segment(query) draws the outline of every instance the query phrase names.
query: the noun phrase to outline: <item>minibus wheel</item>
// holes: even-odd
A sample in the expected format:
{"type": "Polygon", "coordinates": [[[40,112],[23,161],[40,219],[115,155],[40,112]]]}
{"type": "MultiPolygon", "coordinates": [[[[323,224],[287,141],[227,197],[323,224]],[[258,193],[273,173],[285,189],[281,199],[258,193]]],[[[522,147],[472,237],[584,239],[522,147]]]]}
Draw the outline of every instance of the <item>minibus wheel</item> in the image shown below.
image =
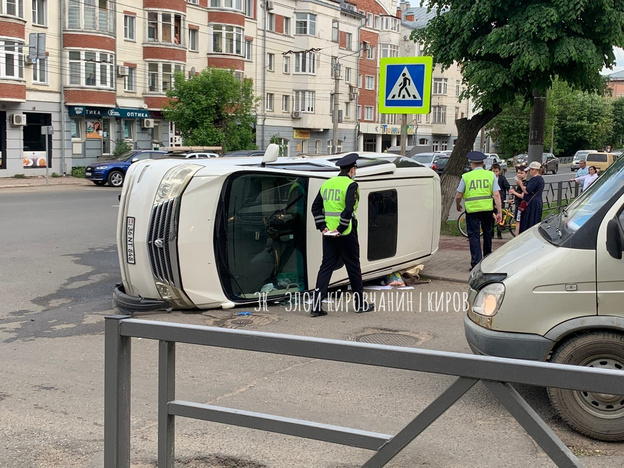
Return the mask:
{"type": "MultiPolygon", "coordinates": [[[[560,389],[556,388],[548,388],[548,394],[551,402],[556,411],[563,420],[574,429],[583,434],[599,440],[610,441],[624,441],[624,395],[618,395],[560,389]]],[[[597,368],[624,371],[624,335],[616,332],[608,331],[596,331],[576,336],[561,344],[555,351],[549,361],[556,363],[587,366],[597,368]]]]}

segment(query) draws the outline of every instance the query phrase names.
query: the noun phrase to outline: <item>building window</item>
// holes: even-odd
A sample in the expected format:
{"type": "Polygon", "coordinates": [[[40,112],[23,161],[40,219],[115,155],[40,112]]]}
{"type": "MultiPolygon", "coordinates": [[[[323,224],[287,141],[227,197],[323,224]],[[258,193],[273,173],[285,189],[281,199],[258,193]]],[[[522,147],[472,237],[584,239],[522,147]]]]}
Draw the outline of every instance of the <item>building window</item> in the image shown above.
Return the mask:
{"type": "Polygon", "coordinates": [[[38,59],[36,63],[33,64],[33,83],[44,84],[48,83],[48,59],[38,59]]]}
{"type": "Polygon", "coordinates": [[[199,37],[199,31],[196,29],[189,29],[189,50],[194,51],[196,51],[195,52],[199,50],[199,43],[198,45],[199,37]]]}
{"type": "Polygon", "coordinates": [[[445,78],[434,78],[433,81],[433,94],[440,95],[446,95],[447,93],[447,81],[449,81],[445,78]]]}
{"type": "Polygon", "coordinates": [[[253,59],[253,41],[247,40],[245,40],[245,59],[252,61],[253,59]]]}
{"type": "Polygon", "coordinates": [[[367,75],[366,78],[366,89],[369,90],[374,90],[375,88],[375,78],[376,77],[367,75]]]}
{"type": "Polygon", "coordinates": [[[283,56],[283,73],[286,74],[290,74],[290,57],[286,56],[283,56]]]}
{"type": "Polygon", "coordinates": [[[316,36],[316,15],[309,13],[296,13],[296,29],[295,33],[298,35],[307,35],[316,36]]]}
{"type": "Polygon", "coordinates": [[[373,14],[371,13],[367,13],[366,16],[366,27],[371,28],[373,27],[373,14]]]}
{"type": "Polygon", "coordinates": [[[148,89],[150,92],[161,93],[165,93],[172,88],[174,72],[184,72],[183,66],[179,64],[163,63],[153,63],[148,63],[148,89]]]}
{"type": "Polygon", "coordinates": [[[440,141],[434,140],[432,142],[432,151],[436,152],[439,151],[440,151],[440,147],[439,142],[440,141]]]}
{"type": "Polygon", "coordinates": [[[365,106],[365,113],[364,120],[371,121],[375,120],[374,119],[374,107],[372,106],[365,106]]]}
{"type": "Polygon", "coordinates": [[[107,0],[68,0],[67,21],[67,29],[81,29],[99,31],[113,34],[115,31],[115,7],[114,2],[107,0]]]}
{"type": "Polygon", "coordinates": [[[305,113],[314,113],[315,103],[315,91],[295,91],[294,102],[294,111],[299,111],[305,113]]]}
{"type": "Polygon", "coordinates": [[[275,14],[273,13],[267,13],[267,30],[270,31],[274,32],[275,30],[275,14]]]}
{"type": "Polygon", "coordinates": [[[294,54],[295,60],[294,73],[311,74],[315,74],[316,54],[311,52],[298,52],[294,54]]]}
{"type": "Polygon", "coordinates": [[[274,109],[274,94],[270,93],[267,93],[266,98],[266,107],[265,105],[266,111],[272,112],[274,109]]]}
{"type": "Polygon", "coordinates": [[[445,124],[446,122],[446,106],[432,106],[432,112],[433,124],[445,124]]]}
{"type": "Polygon", "coordinates": [[[275,54],[271,53],[268,53],[267,56],[267,70],[273,72],[275,68],[275,54]]]}
{"type": "Polygon", "coordinates": [[[375,53],[376,51],[376,47],[369,44],[366,48],[366,58],[370,60],[374,60],[376,59],[376,55],[375,53]]]}
{"type": "Polygon", "coordinates": [[[188,3],[191,4],[197,5],[199,4],[199,0],[188,0],[188,3]]]}
{"type": "Polygon", "coordinates": [[[350,67],[345,67],[345,81],[346,83],[350,83],[351,82],[352,70],[350,67]]]}
{"type": "Polygon", "coordinates": [[[291,18],[287,17],[284,17],[283,20],[283,34],[286,35],[290,35],[291,33],[291,18]]]}
{"type": "Polygon", "coordinates": [[[362,75],[360,74],[358,74],[358,80],[357,84],[358,88],[362,89],[362,75]]]}
{"type": "Polygon", "coordinates": [[[245,16],[249,17],[253,17],[254,13],[254,10],[255,0],[244,0],[244,12],[245,16]]]}
{"type": "Polygon", "coordinates": [[[81,120],[79,119],[71,119],[70,128],[70,132],[72,140],[73,139],[81,139],[81,120]]]}
{"type": "Polygon", "coordinates": [[[32,22],[34,25],[45,26],[47,25],[47,0],[32,0],[32,22]]]}
{"type": "Polygon", "coordinates": [[[127,91],[132,92],[136,91],[136,68],[134,68],[128,67],[127,70],[128,74],[124,78],[124,90],[127,91]]]}
{"type": "Polygon", "coordinates": [[[182,15],[162,12],[157,12],[149,11],[147,14],[148,23],[147,32],[147,42],[156,42],[178,44],[182,44],[180,33],[183,29],[183,19],[182,15]]]}
{"type": "Polygon", "coordinates": [[[337,20],[332,20],[332,39],[330,39],[334,42],[339,42],[339,21],[337,20]]]}
{"type": "Polygon", "coordinates": [[[134,120],[124,119],[122,124],[123,134],[123,138],[127,140],[134,140],[134,125],[135,121],[134,120]]]}
{"type": "Polygon", "coordinates": [[[360,120],[362,119],[362,107],[363,106],[359,105],[357,107],[357,119],[360,120]]]}
{"type": "Polygon", "coordinates": [[[290,96],[288,95],[282,95],[282,111],[285,112],[290,112],[290,96]]]}
{"type": "MultiPolygon", "coordinates": [[[[212,7],[232,9],[240,11],[243,11],[243,0],[210,0],[210,6],[212,7]]],[[[251,9],[248,13],[249,16],[251,16],[253,12],[251,9]]],[[[248,7],[247,3],[245,6],[248,7]]],[[[247,10],[247,8],[244,9],[247,10]]]]}
{"type": "Polygon", "coordinates": [[[136,17],[131,15],[124,15],[124,39],[133,41],[136,40],[136,17]]]}
{"type": "Polygon", "coordinates": [[[347,50],[352,50],[353,38],[353,37],[352,33],[347,33],[345,34],[346,38],[346,42],[345,47],[347,50]]]}
{"type": "Polygon", "coordinates": [[[243,28],[233,26],[219,25],[215,25],[213,28],[213,47],[212,52],[218,53],[242,55],[243,32],[243,28]]]}
{"type": "Polygon", "coordinates": [[[24,58],[22,50],[28,50],[22,46],[24,46],[23,42],[4,40],[0,40],[0,78],[16,78],[23,79],[24,58]]]}
{"type": "Polygon", "coordinates": [[[400,48],[396,45],[390,44],[380,44],[380,58],[394,57],[398,57],[399,49],[400,48]]]}
{"type": "Polygon", "coordinates": [[[23,0],[0,0],[0,14],[18,17],[24,19],[23,0]]]}
{"type": "Polygon", "coordinates": [[[374,29],[375,29],[379,30],[380,28],[381,22],[381,18],[380,17],[375,15],[374,18],[374,29]]]}
{"type": "Polygon", "coordinates": [[[447,141],[443,141],[441,144],[441,151],[445,151],[448,150],[448,143],[447,141]]]}
{"type": "Polygon", "coordinates": [[[73,50],[75,51],[69,51],[69,84],[110,89],[114,88],[115,83],[114,78],[114,58],[113,54],[73,50]]]}
{"type": "Polygon", "coordinates": [[[456,96],[459,96],[461,91],[460,88],[460,80],[456,80],[456,96]]]}
{"type": "Polygon", "coordinates": [[[351,103],[349,102],[345,102],[344,119],[350,119],[351,117],[351,103]]]}

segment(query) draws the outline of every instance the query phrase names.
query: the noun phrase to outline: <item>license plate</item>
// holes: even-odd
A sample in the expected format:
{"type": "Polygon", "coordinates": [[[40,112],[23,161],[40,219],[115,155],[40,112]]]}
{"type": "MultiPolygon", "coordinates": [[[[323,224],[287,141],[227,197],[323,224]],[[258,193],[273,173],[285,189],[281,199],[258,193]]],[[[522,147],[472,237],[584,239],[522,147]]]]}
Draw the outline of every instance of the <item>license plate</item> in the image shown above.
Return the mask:
{"type": "Polygon", "coordinates": [[[135,264],[134,234],[135,222],[135,217],[127,217],[126,222],[126,249],[127,263],[131,264],[135,264]]]}

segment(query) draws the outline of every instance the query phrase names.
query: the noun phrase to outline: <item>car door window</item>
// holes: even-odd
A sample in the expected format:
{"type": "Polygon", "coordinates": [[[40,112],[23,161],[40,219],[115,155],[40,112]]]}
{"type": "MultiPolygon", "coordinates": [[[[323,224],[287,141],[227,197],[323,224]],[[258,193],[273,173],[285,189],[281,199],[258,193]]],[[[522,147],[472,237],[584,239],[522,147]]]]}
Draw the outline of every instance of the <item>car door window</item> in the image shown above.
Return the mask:
{"type": "Polygon", "coordinates": [[[223,201],[215,234],[215,251],[219,252],[218,265],[224,290],[228,296],[237,299],[257,299],[263,294],[267,297],[278,296],[303,291],[305,287],[307,195],[308,178],[266,174],[232,175],[224,185],[223,201]]]}

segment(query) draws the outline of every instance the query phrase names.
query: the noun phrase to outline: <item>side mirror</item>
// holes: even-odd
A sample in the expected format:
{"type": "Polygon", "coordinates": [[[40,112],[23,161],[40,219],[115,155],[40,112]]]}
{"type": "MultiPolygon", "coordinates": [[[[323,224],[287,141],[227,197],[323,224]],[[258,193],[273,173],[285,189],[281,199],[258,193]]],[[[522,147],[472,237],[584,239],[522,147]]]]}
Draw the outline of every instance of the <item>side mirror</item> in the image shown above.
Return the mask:
{"type": "Polygon", "coordinates": [[[140,160],[136,157],[135,157],[131,159],[131,163],[134,163],[140,160]]]}
{"type": "Polygon", "coordinates": [[[262,159],[262,165],[266,165],[264,164],[269,163],[275,162],[278,159],[279,155],[279,145],[275,144],[269,144],[262,159]]]}
{"type": "Polygon", "coordinates": [[[622,259],[622,252],[623,248],[622,237],[619,225],[617,218],[614,218],[608,221],[607,230],[606,247],[608,252],[613,258],[618,259],[622,259]]]}

